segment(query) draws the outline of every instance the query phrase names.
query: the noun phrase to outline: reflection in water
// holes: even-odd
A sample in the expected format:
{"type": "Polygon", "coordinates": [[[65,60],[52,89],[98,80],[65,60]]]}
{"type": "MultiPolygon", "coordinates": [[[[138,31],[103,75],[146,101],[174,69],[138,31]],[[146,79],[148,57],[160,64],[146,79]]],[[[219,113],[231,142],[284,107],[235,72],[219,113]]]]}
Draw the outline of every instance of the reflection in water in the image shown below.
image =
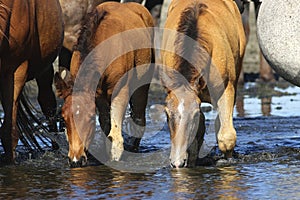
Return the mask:
{"type": "MultiPolygon", "coordinates": [[[[262,116],[271,116],[271,111],[272,97],[262,97],[261,100],[261,104],[260,102],[261,108],[261,112],[262,116]]],[[[236,105],[237,116],[240,117],[246,117],[247,115],[246,111],[245,113],[244,102],[244,96],[237,96],[236,101],[236,105]]]]}
{"type": "Polygon", "coordinates": [[[254,164],[248,164],[246,163],[228,167],[201,167],[186,169],[162,169],[152,173],[130,173],[113,170],[103,165],[74,169],[65,168],[22,166],[2,167],[0,171],[0,190],[1,198],[6,199],[36,199],[40,198],[65,199],[155,199],[153,200],[165,199],[268,199],[277,197],[291,199],[300,195],[300,190],[298,186],[300,178],[299,165],[299,161],[290,161],[290,164],[275,162],[266,162],[254,164]]]}
{"type": "Polygon", "coordinates": [[[278,96],[283,95],[274,89],[275,85],[273,82],[271,83],[258,83],[253,87],[243,88],[245,87],[239,87],[238,89],[238,93],[236,99],[236,105],[235,107],[237,112],[237,116],[240,117],[247,117],[248,114],[245,110],[244,102],[246,98],[252,97],[251,98],[255,97],[259,99],[260,99],[261,112],[261,116],[271,116],[271,112],[272,112],[271,108],[272,102],[272,96],[278,96]],[[245,98],[245,92],[247,94],[245,98]]]}
{"type": "Polygon", "coordinates": [[[242,199],[242,194],[248,187],[239,183],[245,181],[238,170],[234,167],[225,167],[223,168],[205,168],[189,169],[171,170],[171,176],[173,177],[172,182],[173,186],[171,192],[176,194],[174,199],[238,199],[242,199]]]}
{"type": "Polygon", "coordinates": [[[239,93],[236,97],[236,102],[235,106],[237,111],[237,116],[239,117],[243,117],[245,116],[244,101],[244,97],[243,95],[239,95],[239,93]]]}
{"type": "Polygon", "coordinates": [[[219,180],[216,184],[216,189],[220,192],[218,196],[218,198],[223,199],[233,199],[233,200],[237,199],[241,199],[240,194],[245,190],[246,190],[245,186],[238,184],[240,183],[242,178],[243,178],[237,170],[233,167],[225,167],[219,169],[220,175],[220,182],[219,180]]]}
{"type": "Polygon", "coordinates": [[[271,109],[272,97],[264,97],[262,98],[261,99],[261,107],[262,115],[265,116],[270,116],[271,114],[271,109]]]}

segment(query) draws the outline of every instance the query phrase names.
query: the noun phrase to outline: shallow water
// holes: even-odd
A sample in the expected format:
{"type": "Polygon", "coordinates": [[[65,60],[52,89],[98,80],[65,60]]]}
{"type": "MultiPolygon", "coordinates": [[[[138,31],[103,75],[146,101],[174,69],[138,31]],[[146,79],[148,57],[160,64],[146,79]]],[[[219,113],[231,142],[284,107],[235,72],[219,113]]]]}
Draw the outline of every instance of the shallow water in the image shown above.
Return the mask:
{"type": "Polygon", "coordinates": [[[200,154],[211,153],[211,162],[205,162],[205,166],[198,166],[194,168],[175,170],[168,167],[169,137],[162,110],[161,99],[150,99],[150,106],[148,112],[147,131],[141,145],[141,157],[135,156],[129,157],[127,161],[123,161],[116,163],[108,163],[109,167],[105,165],[88,166],[84,168],[69,169],[66,157],[58,153],[48,152],[35,159],[27,159],[15,166],[0,166],[0,196],[4,199],[26,199],[48,198],[63,199],[67,198],[78,199],[106,199],[110,198],[127,199],[238,199],[300,199],[300,182],[300,117],[299,113],[300,107],[300,89],[284,82],[266,87],[257,83],[247,83],[244,88],[240,90],[237,105],[234,111],[234,124],[237,130],[238,141],[235,150],[235,163],[228,165],[221,162],[213,162],[218,159],[219,151],[214,149],[216,145],[213,129],[213,124],[216,114],[207,103],[202,106],[205,111],[207,129],[204,146],[200,154]]]}
{"type": "Polygon", "coordinates": [[[284,163],[274,161],[270,162],[265,162],[239,164],[225,167],[199,167],[191,169],[182,169],[178,170],[168,169],[160,169],[153,173],[129,173],[117,171],[102,165],[76,169],[47,167],[13,166],[2,168],[0,174],[1,179],[0,186],[1,198],[21,199],[28,198],[28,199],[47,198],[64,199],[68,198],[77,199],[106,199],[110,198],[127,199],[237,199],[299,199],[300,192],[299,185],[300,176],[299,165],[299,161],[284,163]]]}

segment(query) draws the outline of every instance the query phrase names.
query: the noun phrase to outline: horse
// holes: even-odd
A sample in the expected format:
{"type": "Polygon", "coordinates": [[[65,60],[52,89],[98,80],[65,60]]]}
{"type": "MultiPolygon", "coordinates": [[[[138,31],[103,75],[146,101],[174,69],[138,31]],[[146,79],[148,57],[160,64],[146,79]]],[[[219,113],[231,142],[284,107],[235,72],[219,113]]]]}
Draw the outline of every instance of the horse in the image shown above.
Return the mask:
{"type": "Polygon", "coordinates": [[[233,114],[238,78],[240,73],[242,61],[245,49],[246,41],[240,14],[235,2],[230,0],[199,0],[191,1],[173,0],[170,5],[163,35],[161,52],[162,66],[160,73],[161,80],[166,88],[167,94],[165,107],[171,140],[170,165],[175,168],[188,167],[194,165],[198,156],[199,150],[202,144],[205,130],[204,116],[201,110],[201,102],[209,102],[217,109],[218,115],[215,123],[218,145],[219,149],[223,152],[226,159],[231,160],[233,151],[236,143],[236,131],[233,125],[233,114]]]}
{"type": "Polygon", "coordinates": [[[14,0],[0,0],[0,11],[1,15],[0,20],[0,47],[1,51],[0,58],[0,85],[1,101],[4,111],[4,119],[3,124],[0,130],[0,134],[5,153],[5,160],[9,163],[15,162],[15,151],[18,141],[18,134],[16,124],[16,120],[19,96],[26,81],[36,79],[38,87],[38,100],[43,112],[48,118],[52,118],[56,112],[56,98],[52,88],[54,72],[52,64],[61,48],[63,40],[63,25],[61,8],[58,0],[51,0],[44,2],[36,0],[24,0],[20,1],[14,0]]]}
{"type": "Polygon", "coordinates": [[[146,121],[145,116],[149,86],[153,73],[153,68],[150,63],[154,60],[154,53],[151,47],[154,35],[153,29],[146,29],[153,27],[153,22],[152,17],[146,8],[139,4],[133,2],[129,3],[106,2],[97,6],[95,10],[89,14],[83,23],[72,57],[70,71],[66,69],[61,69],[55,76],[54,80],[58,96],[64,99],[64,104],[62,108],[62,115],[65,121],[69,146],[69,163],[71,167],[79,167],[87,165],[87,157],[86,152],[92,139],[95,129],[95,109],[98,108],[100,125],[105,135],[111,140],[111,160],[119,161],[124,150],[124,141],[121,131],[123,117],[128,104],[130,104],[131,116],[134,122],[141,128],[135,131],[135,135],[131,138],[133,145],[128,149],[134,151],[138,148],[146,121]],[[147,44],[148,48],[138,48],[142,44],[147,44]],[[91,89],[90,83],[95,81],[95,88],[91,89]],[[142,86],[135,90],[131,87],[138,86],[142,86]],[[122,52],[116,56],[116,52],[122,52]],[[126,47],[130,48],[127,53],[126,47]],[[149,66],[146,69],[143,65],[149,66]],[[94,77],[98,74],[102,75],[94,77]]]}

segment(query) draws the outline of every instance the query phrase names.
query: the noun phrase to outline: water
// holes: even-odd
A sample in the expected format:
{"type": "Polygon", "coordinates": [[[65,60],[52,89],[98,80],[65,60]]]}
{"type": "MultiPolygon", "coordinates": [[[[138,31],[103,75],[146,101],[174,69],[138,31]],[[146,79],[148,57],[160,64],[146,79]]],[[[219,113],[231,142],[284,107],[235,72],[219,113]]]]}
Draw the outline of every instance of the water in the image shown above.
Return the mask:
{"type": "MultiPolygon", "coordinates": [[[[236,162],[229,165],[216,162],[207,162],[205,166],[198,166],[194,168],[176,170],[169,168],[168,163],[169,135],[160,103],[161,99],[153,99],[149,101],[152,106],[148,111],[148,126],[147,131],[140,150],[146,154],[163,150],[161,157],[157,157],[148,162],[144,162],[143,166],[135,162],[125,162],[111,163],[111,167],[122,166],[124,170],[129,167],[147,167],[152,170],[140,170],[135,173],[122,171],[103,165],[90,166],[83,168],[69,169],[66,157],[54,152],[48,152],[35,159],[27,159],[15,166],[0,166],[0,199],[7,199],[86,199],[232,199],[300,199],[300,182],[300,117],[299,113],[300,89],[285,83],[275,84],[268,88],[256,83],[247,83],[240,93],[234,113],[234,124],[237,130],[237,143],[234,156],[236,162]]],[[[213,158],[218,157],[218,151],[212,150],[216,144],[212,126],[216,113],[205,103],[207,131],[205,138],[206,151],[216,152],[213,158]]]]}
{"type": "Polygon", "coordinates": [[[62,168],[33,167],[25,166],[14,166],[2,168],[0,173],[1,181],[0,193],[2,199],[36,199],[40,198],[45,199],[49,198],[54,199],[109,199],[203,199],[299,199],[300,189],[298,184],[300,179],[299,162],[290,162],[292,163],[265,162],[241,164],[227,167],[199,167],[191,169],[183,169],[177,170],[165,169],[161,169],[153,173],[126,173],[114,170],[103,165],[76,169],[62,168]]]}

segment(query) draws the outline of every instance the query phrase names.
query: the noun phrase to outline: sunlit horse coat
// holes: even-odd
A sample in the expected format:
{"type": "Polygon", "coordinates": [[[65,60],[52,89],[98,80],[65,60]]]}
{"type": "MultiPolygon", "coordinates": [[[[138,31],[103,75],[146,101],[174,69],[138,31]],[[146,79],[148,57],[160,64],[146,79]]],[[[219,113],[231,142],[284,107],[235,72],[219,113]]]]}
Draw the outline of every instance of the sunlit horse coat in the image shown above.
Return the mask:
{"type": "Polygon", "coordinates": [[[237,81],[241,68],[241,63],[244,53],[246,40],[239,11],[234,1],[230,0],[195,0],[191,1],[173,0],[170,5],[164,31],[162,43],[162,60],[163,68],[161,72],[162,81],[167,89],[168,93],[166,100],[166,109],[171,136],[171,152],[170,159],[172,167],[184,167],[189,164],[193,165],[198,153],[203,140],[204,129],[204,118],[200,108],[201,102],[210,102],[214,105],[218,112],[218,118],[216,122],[216,127],[217,139],[220,150],[224,153],[227,158],[230,158],[236,143],[236,132],[233,126],[233,121],[232,117],[235,100],[237,81]]]}

